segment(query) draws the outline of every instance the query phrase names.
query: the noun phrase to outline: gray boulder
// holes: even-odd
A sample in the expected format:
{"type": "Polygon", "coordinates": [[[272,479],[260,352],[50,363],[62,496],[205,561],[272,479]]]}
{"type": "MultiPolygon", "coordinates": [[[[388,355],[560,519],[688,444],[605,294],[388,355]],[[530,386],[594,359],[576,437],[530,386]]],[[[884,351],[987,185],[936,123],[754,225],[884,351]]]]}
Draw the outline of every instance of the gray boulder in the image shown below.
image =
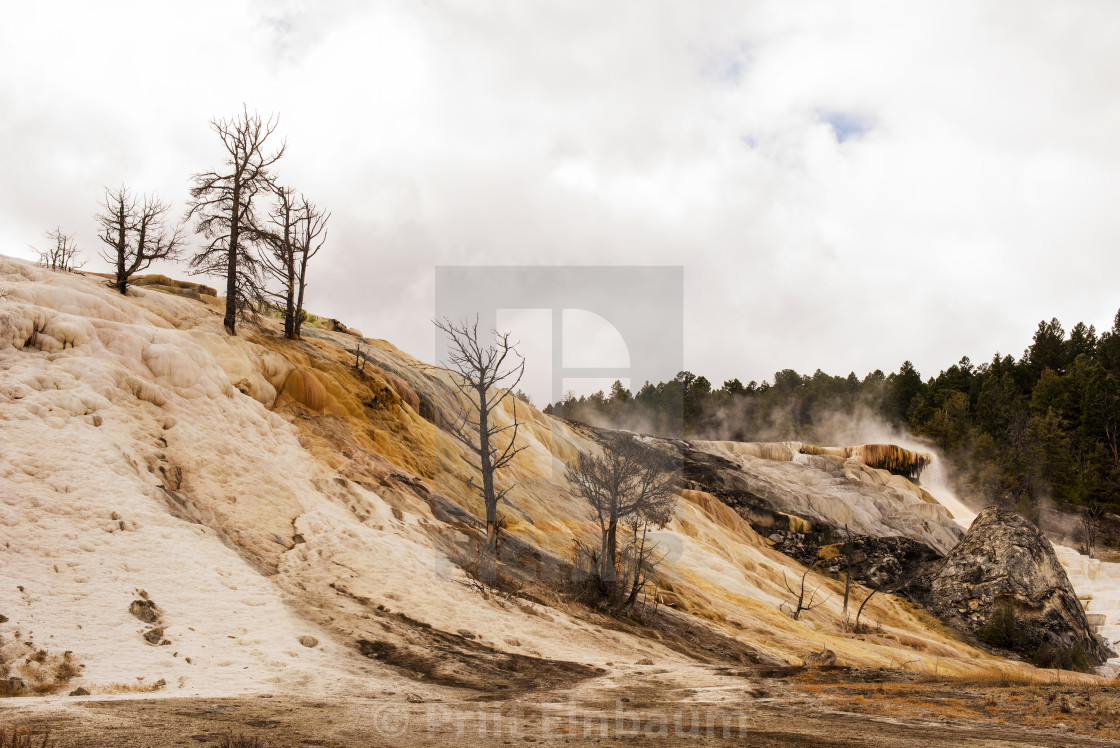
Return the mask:
{"type": "Polygon", "coordinates": [[[932,563],[906,586],[906,593],[948,624],[991,645],[1016,652],[1040,665],[1080,668],[1100,664],[1114,655],[1103,640],[1094,634],[1076,594],[1047,539],[1029,521],[1011,511],[993,505],[980,512],[965,536],[945,557],[932,563]]]}

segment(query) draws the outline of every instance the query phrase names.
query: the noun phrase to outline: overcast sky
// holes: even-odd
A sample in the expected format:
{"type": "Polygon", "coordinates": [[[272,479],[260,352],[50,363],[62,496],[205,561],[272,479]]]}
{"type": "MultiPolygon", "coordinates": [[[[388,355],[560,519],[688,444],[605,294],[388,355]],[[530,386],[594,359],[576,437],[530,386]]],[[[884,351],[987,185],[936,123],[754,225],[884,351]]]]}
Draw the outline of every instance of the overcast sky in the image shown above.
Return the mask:
{"type": "Polygon", "coordinates": [[[1120,305],[1120,6],[1110,2],[667,2],[434,0],[401,2],[1,2],[0,9],[0,253],[28,257],[45,230],[60,225],[91,255],[98,246],[92,217],[105,184],[153,191],[183,209],[190,174],[218,166],[222,153],[207,121],[249,108],[278,114],[288,147],[279,176],[333,212],[329,242],[314,267],[307,305],[426,359],[433,355],[434,266],[444,264],[683,265],[685,278],[685,365],[711,379],[769,380],[778,368],[839,373],[894,370],[908,358],[928,377],[966,354],[981,362],[997,351],[1019,356],[1040,318],[1109,326],[1120,305]]]}

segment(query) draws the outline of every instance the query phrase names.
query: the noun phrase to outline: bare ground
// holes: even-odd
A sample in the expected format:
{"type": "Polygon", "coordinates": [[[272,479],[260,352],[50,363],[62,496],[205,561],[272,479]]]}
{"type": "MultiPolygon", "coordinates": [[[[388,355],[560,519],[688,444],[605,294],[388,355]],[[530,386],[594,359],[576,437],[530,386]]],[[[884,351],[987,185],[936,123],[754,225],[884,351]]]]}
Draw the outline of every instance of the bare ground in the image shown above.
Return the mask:
{"type": "Polygon", "coordinates": [[[0,703],[0,728],[16,725],[50,731],[55,747],[214,746],[227,736],[259,739],[255,746],[403,746],[608,745],[893,746],[1065,746],[1120,745],[1120,688],[929,680],[904,671],[831,669],[796,671],[741,670],[703,666],[670,672],[650,665],[620,665],[603,675],[555,688],[485,692],[449,689],[447,698],[415,703],[406,691],[371,690],[362,696],[315,699],[276,694],[229,698],[69,698],[7,699],[0,703]]]}

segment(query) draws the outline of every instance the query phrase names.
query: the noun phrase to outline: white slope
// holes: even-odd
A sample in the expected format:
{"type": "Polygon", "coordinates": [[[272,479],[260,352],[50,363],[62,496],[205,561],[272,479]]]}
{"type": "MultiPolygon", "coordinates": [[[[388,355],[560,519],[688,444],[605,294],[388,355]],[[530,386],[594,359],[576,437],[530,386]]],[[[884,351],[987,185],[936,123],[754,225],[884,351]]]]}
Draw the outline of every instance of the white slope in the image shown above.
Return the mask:
{"type": "Polygon", "coordinates": [[[195,301],[140,288],[123,298],[96,279],[50,271],[0,256],[0,600],[0,662],[21,659],[31,648],[57,655],[70,650],[85,669],[75,683],[102,694],[164,681],[163,693],[220,695],[257,691],[366,693],[370,688],[422,687],[356,652],[354,640],[369,635],[369,615],[344,615],[333,583],[440,630],[469,629],[481,642],[530,655],[598,662],[650,654],[673,660],[672,654],[627,635],[601,635],[559,613],[549,614],[485,598],[466,585],[463,573],[432,546],[430,513],[393,510],[375,491],[344,480],[306,449],[292,420],[269,410],[293,365],[283,357],[245,339],[223,334],[218,313],[195,301]],[[129,612],[143,592],[160,608],[166,645],[150,644],[141,634],[154,628],[129,612]],[[310,636],[320,643],[306,648],[298,639],[310,636]]]}
{"type": "Polygon", "coordinates": [[[202,491],[226,494],[228,502],[247,492],[277,493],[295,501],[293,489],[312,472],[291,426],[233,387],[221,363],[230,351],[205,349],[204,342],[217,336],[197,335],[215,324],[176,298],[137,289],[137,301],[90,291],[91,280],[44,272],[26,264],[0,257],[0,289],[9,292],[0,313],[0,612],[10,620],[0,627],[1,642],[12,648],[25,641],[54,653],[72,649],[85,667],[81,681],[93,687],[135,686],[165,680],[168,690],[222,694],[300,685],[329,690],[340,676],[359,674],[353,655],[285,605],[276,585],[250,566],[210,528],[171,516],[158,467],[173,453],[178,464],[190,464],[202,491]],[[152,646],[140,634],[151,627],[128,612],[142,589],[161,610],[168,645],[152,646]],[[313,636],[323,643],[312,649],[298,643],[299,636],[313,636]],[[284,466],[285,479],[265,465],[284,466]]]}
{"type": "MultiPolygon", "coordinates": [[[[1100,635],[1106,639],[1115,651],[1120,652],[1120,564],[1105,562],[1083,555],[1070,547],[1054,544],[1056,553],[1083,605],[1090,623],[1100,635]]],[[[1101,675],[1120,676],[1120,654],[1110,660],[1100,669],[1101,675]]]]}

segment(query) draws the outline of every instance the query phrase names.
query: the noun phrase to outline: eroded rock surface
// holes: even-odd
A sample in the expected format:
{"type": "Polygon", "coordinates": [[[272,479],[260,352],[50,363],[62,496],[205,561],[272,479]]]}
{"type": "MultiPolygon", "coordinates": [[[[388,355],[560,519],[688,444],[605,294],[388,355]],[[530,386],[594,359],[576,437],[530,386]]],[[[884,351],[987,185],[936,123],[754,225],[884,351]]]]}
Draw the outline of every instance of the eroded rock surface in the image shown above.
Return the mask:
{"type": "Polygon", "coordinates": [[[980,635],[991,643],[1036,659],[1040,652],[1067,653],[1080,649],[1091,664],[1100,664],[1112,654],[1103,641],[1093,634],[1082,607],[1051,545],[1033,525],[1018,514],[992,505],[980,513],[961,542],[942,559],[933,563],[907,586],[909,594],[945,622],[961,630],[980,635]]]}

